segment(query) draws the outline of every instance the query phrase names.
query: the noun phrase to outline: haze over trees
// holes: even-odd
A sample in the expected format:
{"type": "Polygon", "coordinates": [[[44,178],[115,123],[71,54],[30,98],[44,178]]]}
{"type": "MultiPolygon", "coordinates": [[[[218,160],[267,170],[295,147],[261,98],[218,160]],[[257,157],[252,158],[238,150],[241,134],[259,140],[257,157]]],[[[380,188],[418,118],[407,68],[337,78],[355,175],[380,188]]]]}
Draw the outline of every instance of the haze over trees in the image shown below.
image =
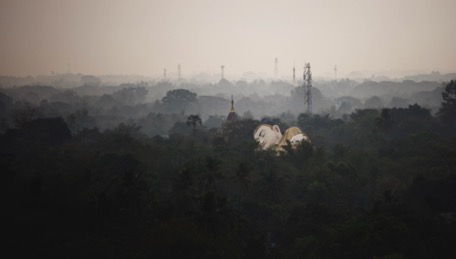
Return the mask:
{"type": "Polygon", "coordinates": [[[109,85],[87,76],[75,86],[63,88],[30,84],[0,89],[0,160],[2,192],[2,230],[6,240],[4,258],[32,256],[67,258],[398,258],[456,258],[456,226],[456,109],[455,82],[375,81],[356,82],[345,78],[337,82],[321,81],[314,83],[314,114],[306,114],[301,88],[282,81],[245,81],[197,84],[193,83],[143,82],[109,85]],[[285,148],[285,153],[279,157],[272,151],[259,151],[251,133],[265,116],[283,129],[297,125],[311,138],[312,144],[304,142],[297,149],[285,148]],[[239,120],[228,123],[226,117],[230,111],[231,93],[239,120]]]}

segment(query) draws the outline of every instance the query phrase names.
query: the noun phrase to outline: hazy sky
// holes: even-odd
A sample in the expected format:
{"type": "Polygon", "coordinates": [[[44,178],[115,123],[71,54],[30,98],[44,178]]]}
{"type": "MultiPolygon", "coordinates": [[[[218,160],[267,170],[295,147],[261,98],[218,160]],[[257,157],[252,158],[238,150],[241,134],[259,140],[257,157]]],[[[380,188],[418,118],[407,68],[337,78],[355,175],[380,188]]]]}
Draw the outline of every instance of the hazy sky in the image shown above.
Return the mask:
{"type": "Polygon", "coordinates": [[[268,76],[274,76],[274,57],[279,59],[279,76],[290,75],[294,62],[299,75],[304,64],[310,61],[314,75],[334,75],[334,65],[338,66],[338,75],[343,76],[352,71],[364,71],[372,73],[399,71],[456,72],[456,1],[451,0],[223,0],[9,0],[0,0],[0,75],[28,75],[71,72],[97,75],[108,74],[138,74],[148,76],[161,76],[165,67],[169,77],[176,76],[177,64],[181,64],[183,77],[202,72],[219,73],[221,65],[225,65],[225,74],[229,77],[241,76],[245,72],[250,71],[268,76]]]}

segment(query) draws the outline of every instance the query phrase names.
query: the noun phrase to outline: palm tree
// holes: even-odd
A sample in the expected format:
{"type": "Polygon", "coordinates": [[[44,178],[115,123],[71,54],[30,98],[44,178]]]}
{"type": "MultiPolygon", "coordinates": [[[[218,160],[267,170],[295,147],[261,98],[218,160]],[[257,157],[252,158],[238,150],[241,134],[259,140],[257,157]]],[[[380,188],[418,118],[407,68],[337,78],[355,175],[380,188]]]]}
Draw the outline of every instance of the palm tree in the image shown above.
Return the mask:
{"type": "Polygon", "coordinates": [[[191,125],[193,129],[193,135],[195,136],[196,131],[195,130],[197,124],[198,124],[202,125],[202,121],[200,117],[198,116],[200,115],[190,115],[187,119],[187,120],[186,124],[190,126],[191,125]]]}
{"type": "Polygon", "coordinates": [[[200,179],[202,184],[202,190],[206,192],[217,192],[217,179],[221,177],[221,174],[218,172],[222,165],[222,161],[216,158],[212,157],[208,156],[210,157],[207,157],[206,164],[204,168],[201,173],[200,179]]]}

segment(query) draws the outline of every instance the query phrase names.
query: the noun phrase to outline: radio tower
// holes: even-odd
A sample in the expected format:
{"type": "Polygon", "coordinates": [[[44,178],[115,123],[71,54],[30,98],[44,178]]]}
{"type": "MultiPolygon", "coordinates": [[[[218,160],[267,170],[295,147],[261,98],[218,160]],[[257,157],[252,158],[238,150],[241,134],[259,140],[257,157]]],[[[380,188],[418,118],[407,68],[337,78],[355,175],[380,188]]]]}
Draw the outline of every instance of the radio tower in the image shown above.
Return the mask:
{"type": "Polygon", "coordinates": [[[335,78],[336,84],[337,82],[337,67],[335,64],[334,68],[335,78]]]}
{"type": "Polygon", "coordinates": [[[224,78],[224,65],[222,65],[221,68],[221,80],[225,79],[224,78]]]}
{"type": "Polygon", "coordinates": [[[166,69],[165,67],[163,75],[164,79],[165,82],[167,80],[166,69]]]}
{"type": "Polygon", "coordinates": [[[276,80],[278,76],[278,60],[276,56],[274,63],[275,61],[275,71],[274,69],[275,75],[276,80]]]}
{"type": "Polygon", "coordinates": [[[312,76],[310,63],[306,63],[304,69],[304,81],[305,99],[305,103],[307,106],[307,114],[312,114],[312,95],[311,91],[312,87],[312,76]]]}

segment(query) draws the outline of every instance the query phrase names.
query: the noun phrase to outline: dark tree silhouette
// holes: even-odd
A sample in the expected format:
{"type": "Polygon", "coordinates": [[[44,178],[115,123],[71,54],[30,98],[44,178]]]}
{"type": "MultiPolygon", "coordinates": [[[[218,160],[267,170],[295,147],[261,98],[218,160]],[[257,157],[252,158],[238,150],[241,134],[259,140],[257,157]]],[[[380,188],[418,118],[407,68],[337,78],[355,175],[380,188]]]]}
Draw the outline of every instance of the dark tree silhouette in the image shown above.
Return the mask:
{"type": "Polygon", "coordinates": [[[21,109],[16,111],[14,115],[15,123],[16,123],[16,127],[21,127],[28,123],[41,117],[42,115],[40,111],[37,107],[27,105],[21,109]]]}
{"type": "Polygon", "coordinates": [[[188,90],[184,89],[175,89],[167,92],[165,97],[162,98],[163,107],[163,111],[167,113],[177,113],[179,112],[183,114],[186,111],[192,110],[192,104],[195,104],[197,101],[197,94],[188,90]]]}
{"type": "Polygon", "coordinates": [[[245,188],[248,184],[248,180],[247,178],[249,174],[252,169],[252,166],[249,164],[245,162],[241,162],[238,166],[236,170],[236,177],[238,181],[238,185],[239,190],[238,191],[238,207],[240,210],[241,206],[242,190],[243,185],[245,188]]]}
{"type": "Polygon", "coordinates": [[[196,131],[196,125],[198,124],[202,125],[202,121],[200,117],[197,115],[190,115],[187,119],[187,120],[186,124],[190,126],[191,125],[193,129],[193,134],[195,137],[196,131]]]}
{"type": "Polygon", "coordinates": [[[282,175],[278,173],[274,170],[270,168],[270,169],[264,172],[261,172],[260,174],[262,178],[263,190],[268,201],[271,202],[277,201],[279,196],[283,191],[286,186],[286,179],[289,177],[286,175],[282,175]]]}
{"type": "Polygon", "coordinates": [[[456,118],[456,80],[452,80],[446,85],[445,90],[442,94],[443,101],[439,110],[438,115],[445,123],[455,124],[456,118]]]}
{"type": "Polygon", "coordinates": [[[383,132],[386,132],[391,129],[394,123],[394,122],[391,117],[390,110],[388,109],[382,109],[380,116],[375,119],[375,122],[378,129],[383,132]]]}
{"type": "Polygon", "coordinates": [[[176,89],[167,92],[166,96],[162,98],[162,102],[165,104],[175,105],[178,104],[186,104],[197,101],[197,94],[185,89],[176,89]]]}

